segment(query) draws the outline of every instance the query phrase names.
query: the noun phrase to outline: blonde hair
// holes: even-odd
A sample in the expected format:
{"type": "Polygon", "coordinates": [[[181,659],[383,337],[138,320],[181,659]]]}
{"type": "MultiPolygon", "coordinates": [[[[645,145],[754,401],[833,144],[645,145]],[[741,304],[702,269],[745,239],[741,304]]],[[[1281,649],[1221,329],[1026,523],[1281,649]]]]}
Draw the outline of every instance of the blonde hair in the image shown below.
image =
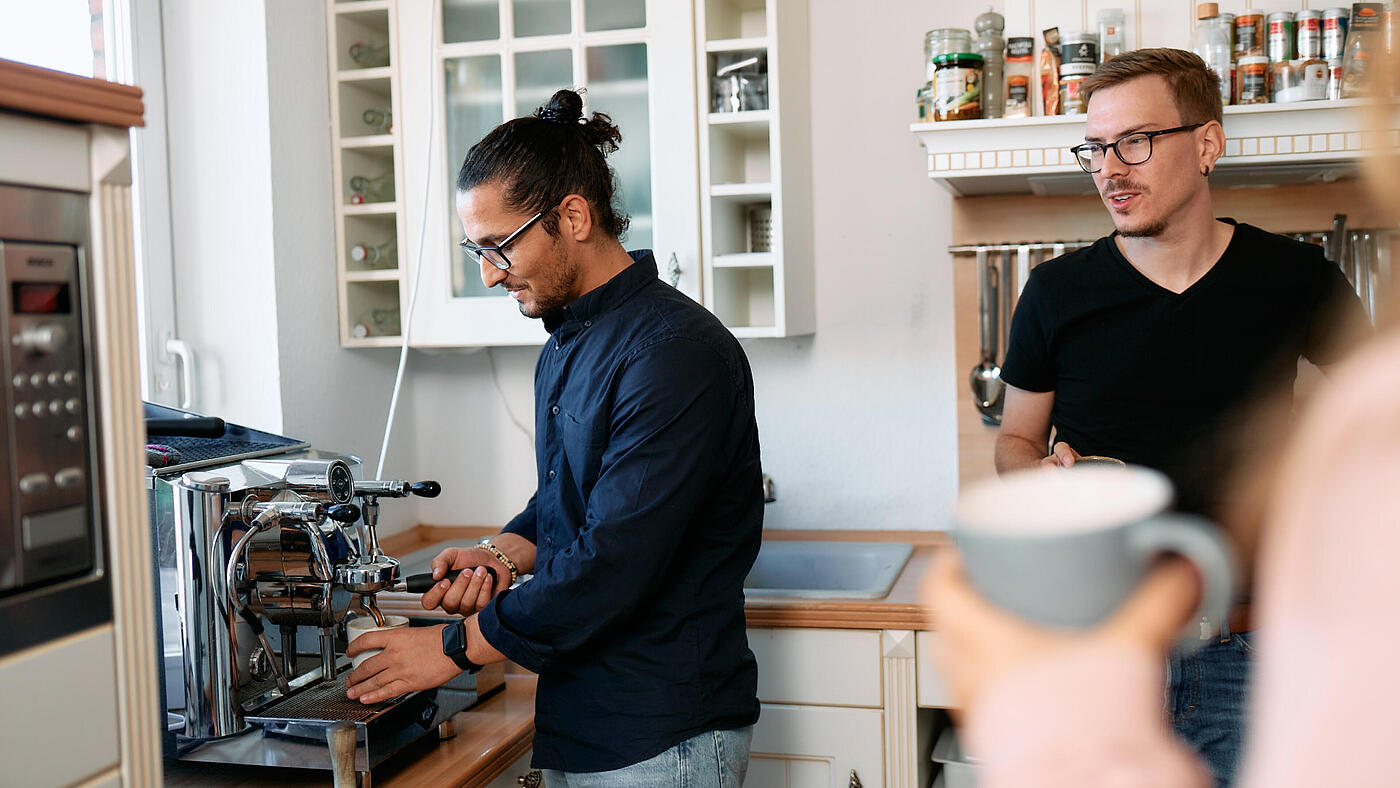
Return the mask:
{"type": "Polygon", "coordinates": [[[1080,86],[1086,107],[1095,91],[1152,75],[1164,77],[1173,95],[1182,123],[1203,123],[1213,120],[1220,123],[1222,116],[1222,104],[1219,78],[1200,57],[1189,51],[1171,48],[1147,48],[1130,51],[1114,57],[1101,65],[1080,86]]]}

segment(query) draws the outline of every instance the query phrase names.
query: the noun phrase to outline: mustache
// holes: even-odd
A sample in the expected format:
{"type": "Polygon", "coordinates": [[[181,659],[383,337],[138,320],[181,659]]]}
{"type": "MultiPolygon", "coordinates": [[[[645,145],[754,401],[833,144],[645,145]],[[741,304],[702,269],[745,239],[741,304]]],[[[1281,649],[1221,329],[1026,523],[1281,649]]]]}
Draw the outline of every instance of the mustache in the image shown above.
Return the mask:
{"type": "Polygon", "coordinates": [[[1100,191],[1101,195],[1106,195],[1121,191],[1130,191],[1134,192],[1147,193],[1148,189],[1145,186],[1126,179],[1109,179],[1104,181],[1100,191]]]}

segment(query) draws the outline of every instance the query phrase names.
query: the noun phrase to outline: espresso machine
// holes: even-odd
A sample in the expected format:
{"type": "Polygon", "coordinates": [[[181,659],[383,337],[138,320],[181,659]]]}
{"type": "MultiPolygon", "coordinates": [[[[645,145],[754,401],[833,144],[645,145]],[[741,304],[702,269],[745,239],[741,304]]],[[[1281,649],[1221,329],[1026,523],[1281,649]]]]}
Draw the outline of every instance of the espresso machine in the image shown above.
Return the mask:
{"type": "Polygon", "coordinates": [[[444,686],[371,706],[347,699],[344,624],[350,616],[368,616],[383,624],[375,596],[382,591],[423,591],[432,584],[430,576],[401,578],[398,561],[381,550],[376,532],[381,499],[438,495],[436,481],[361,480],[359,459],[311,448],[307,443],[147,403],[148,453],[147,480],[165,647],[166,755],[179,760],[344,770],[351,762],[361,784],[367,784],[371,768],[427,735],[451,736],[451,717],[504,683],[501,674],[463,675],[444,686]]]}

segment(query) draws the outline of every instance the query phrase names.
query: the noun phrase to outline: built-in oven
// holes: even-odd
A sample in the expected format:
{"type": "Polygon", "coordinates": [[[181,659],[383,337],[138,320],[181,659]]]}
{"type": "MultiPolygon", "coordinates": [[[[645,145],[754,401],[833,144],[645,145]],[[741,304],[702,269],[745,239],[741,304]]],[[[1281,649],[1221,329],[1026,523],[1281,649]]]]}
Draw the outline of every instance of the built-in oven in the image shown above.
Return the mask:
{"type": "Polygon", "coordinates": [[[0,438],[0,602],[0,657],[112,620],[111,589],[104,572],[105,549],[96,472],[99,429],[92,368],[92,321],[88,263],[88,194],[0,184],[0,361],[2,365],[0,438]]]}

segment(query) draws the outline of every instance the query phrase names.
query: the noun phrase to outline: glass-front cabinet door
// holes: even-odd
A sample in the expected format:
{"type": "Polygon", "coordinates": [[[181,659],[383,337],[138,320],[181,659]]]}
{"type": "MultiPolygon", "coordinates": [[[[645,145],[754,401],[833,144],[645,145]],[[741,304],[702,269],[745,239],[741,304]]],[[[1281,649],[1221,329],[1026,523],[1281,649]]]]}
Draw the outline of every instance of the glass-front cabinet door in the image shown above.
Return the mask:
{"type": "Polygon", "coordinates": [[[689,0],[400,0],[399,25],[403,61],[405,193],[402,198],[410,243],[406,287],[420,277],[410,340],[415,347],[541,344],[545,337],[540,321],[524,318],[502,290],[483,287],[479,269],[457,246],[463,234],[455,212],[455,178],[469,148],[503,120],[531,114],[561,88],[584,88],[585,112],[606,112],[623,133],[620,149],[609,157],[631,225],[622,245],[629,250],[653,249],[661,277],[700,301],[699,218],[692,4],[689,0]],[[421,275],[414,269],[419,227],[423,227],[421,275]],[[431,40],[433,47],[410,45],[431,40]]]}

